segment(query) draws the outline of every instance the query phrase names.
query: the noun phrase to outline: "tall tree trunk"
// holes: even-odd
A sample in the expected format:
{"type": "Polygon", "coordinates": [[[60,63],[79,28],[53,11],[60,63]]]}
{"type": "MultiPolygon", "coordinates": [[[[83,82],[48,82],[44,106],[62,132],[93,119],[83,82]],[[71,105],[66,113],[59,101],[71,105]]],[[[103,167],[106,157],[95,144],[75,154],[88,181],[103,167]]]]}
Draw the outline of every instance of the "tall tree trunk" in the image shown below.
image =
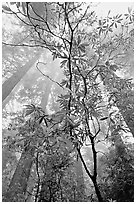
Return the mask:
{"type": "MultiPolygon", "coordinates": [[[[117,102],[116,105],[118,108],[120,112],[123,117],[125,122],[134,137],[134,103],[133,105],[134,98],[134,94],[132,90],[129,90],[129,93],[121,93],[121,96],[117,102]]],[[[115,80],[120,78],[112,71],[109,72],[105,66],[101,66],[103,67],[100,70],[100,75],[101,80],[105,86],[105,87],[109,87],[107,86],[114,88],[114,85],[118,91],[119,93],[120,91],[118,85],[115,80]],[[104,76],[103,77],[103,72],[106,75],[104,76]]]]}
{"type": "Polygon", "coordinates": [[[128,92],[126,97],[125,94],[123,98],[122,96],[122,101],[118,101],[117,106],[119,108],[120,112],[122,115],[126,123],[126,124],[131,132],[134,138],[134,104],[132,104],[134,100],[134,93],[135,92],[131,91],[129,93],[128,92]],[[127,101],[125,100],[128,99],[127,101]]]}
{"type": "MultiPolygon", "coordinates": [[[[24,196],[26,191],[28,179],[29,179],[30,171],[31,170],[34,153],[34,149],[31,147],[29,147],[29,148],[23,151],[14,174],[12,178],[7,192],[5,193],[3,201],[12,202],[16,202],[20,200],[24,200],[24,196]]],[[[11,92],[16,85],[20,80],[26,73],[34,64],[37,60],[39,57],[41,53],[41,51],[40,51],[25,65],[19,70],[11,77],[5,82],[4,83],[2,87],[3,91],[2,96],[3,98],[1,99],[5,102],[4,100],[8,98],[7,97],[11,92]]]]}
{"type": "Polygon", "coordinates": [[[22,154],[15,171],[10,183],[9,187],[7,191],[4,196],[3,201],[4,202],[20,202],[25,200],[25,195],[27,187],[28,179],[29,179],[30,171],[32,166],[34,153],[34,147],[32,147],[30,146],[23,150],[22,154]]]}
{"type": "Polygon", "coordinates": [[[8,79],[3,83],[2,88],[2,101],[4,101],[8,96],[14,88],[22,78],[35,63],[39,58],[41,53],[41,51],[37,52],[39,53],[36,53],[34,57],[28,62],[23,66],[15,73],[8,79]]]}
{"type": "Polygon", "coordinates": [[[77,195],[76,202],[80,202],[84,201],[85,192],[84,179],[83,171],[81,159],[79,157],[78,160],[76,162],[75,166],[76,170],[77,182],[77,195]]]}
{"type": "MultiPolygon", "coordinates": [[[[47,78],[47,81],[45,85],[45,92],[43,97],[42,98],[41,102],[41,106],[43,110],[46,110],[46,105],[47,107],[49,95],[51,91],[52,83],[50,80],[49,82],[47,78]]],[[[27,199],[27,202],[31,202],[32,192],[33,194],[32,190],[33,192],[33,186],[31,186],[29,190],[29,194],[30,193],[27,199]]],[[[42,184],[42,189],[44,189],[45,183],[43,186],[42,184]]],[[[36,175],[36,172],[34,172],[32,173],[36,175]]],[[[34,171],[36,171],[35,168],[34,171]]],[[[45,79],[46,81],[46,78],[45,79]]]]}

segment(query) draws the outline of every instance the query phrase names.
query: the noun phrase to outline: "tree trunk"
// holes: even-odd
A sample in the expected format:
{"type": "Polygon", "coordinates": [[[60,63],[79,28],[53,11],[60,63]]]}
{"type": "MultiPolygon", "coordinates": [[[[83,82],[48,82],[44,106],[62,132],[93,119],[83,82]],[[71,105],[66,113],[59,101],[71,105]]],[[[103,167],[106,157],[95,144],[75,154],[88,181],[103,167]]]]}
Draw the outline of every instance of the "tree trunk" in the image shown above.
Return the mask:
{"type": "MultiPolygon", "coordinates": [[[[125,122],[132,134],[134,137],[134,109],[133,105],[134,106],[133,102],[134,96],[134,94],[132,90],[129,90],[129,93],[125,94],[126,93],[121,93],[121,96],[117,102],[116,105],[118,108],[120,112],[123,117],[125,122]]],[[[109,87],[107,86],[114,88],[113,85],[114,85],[116,85],[116,86],[116,87],[118,91],[118,83],[117,86],[114,81],[117,77],[117,76],[113,71],[111,72],[107,72],[106,68],[105,71],[103,66],[101,71],[100,74],[101,81],[103,81],[103,85],[104,83],[105,87],[109,87]],[[103,76],[101,72],[105,73],[105,76],[103,76]],[[109,85],[109,81],[111,81],[110,84],[109,85]],[[111,79],[113,80],[112,82],[111,80],[111,79]]]]}
{"type": "Polygon", "coordinates": [[[122,101],[118,101],[117,106],[119,108],[120,112],[122,115],[126,124],[131,132],[134,138],[134,107],[133,109],[134,104],[132,104],[132,102],[134,99],[134,93],[135,92],[131,91],[130,92],[126,94],[128,95],[123,97],[122,96],[122,101]],[[128,100],[126,101],[125,102],[126,98],[127,97],[128,100]]]}
{"type": "Polygon", "coordinates": [[[77,162],[76,160],[75,168],[76,168],[77,183],[77,195],[76,202],[80,202],[84,201],[85,192],[84,179],[83,171],[82,166],[81,160],[79,157],[77,162]]]}
{"type": "Polygon", "coordinates": [[[95,178],[93,179],[92,180],[92,181],[94,185],[95,191],[99,202],[103,202],[103,198],[102,197],[97,183],[96,178],[95,178]]]}
{"type": "Polygon", "coordinates": [[[39,51],[32,59],[23,66],[15,73],[8,79],[3,83],[2,88],[2,101],[4,101],[8,96],[14,88],[22,78],[35,63],[39,58],[41,53],[41,51],[39,51]]]}
{"type": "Polygon", "coordinates": [[[4,202],[20,202],[25,200],[25,195],[27,187],[28,179],[29,179],[30,171],[32,166],[34,153],[34,147],[29,146],[27,149],[23,150],[22,154],[17,166],[14,174],[12,178],[8,189],[4,196],[3,201],[4,202]]]}
{"type": "MultiPolygon", "coordinates": [[[[52,83],[50,80],[49,82],[47,78],[47,81],[45,85],[45,92],[43,97],[42,98],[41,102],[41,106],[43,110],[46,110],[46,107],[48,103],[48,100],[52,85],[52,83]]],[[[33,189],[33,188],[31,185],[31,188],[29,190],[30,195],[28,196],[27,201],[28,203],[30,201],[31,203],[31,199],[32,195],[31,197],[33,189]]],[[[45,184],[41,186],[43,187],[40,189],[44,189],[45,184]]],[[[36,174],[36,172],[33,172],[33,174],[36,174]]],[[[35,168],[34,171],[36,171],[35,168]]]]}

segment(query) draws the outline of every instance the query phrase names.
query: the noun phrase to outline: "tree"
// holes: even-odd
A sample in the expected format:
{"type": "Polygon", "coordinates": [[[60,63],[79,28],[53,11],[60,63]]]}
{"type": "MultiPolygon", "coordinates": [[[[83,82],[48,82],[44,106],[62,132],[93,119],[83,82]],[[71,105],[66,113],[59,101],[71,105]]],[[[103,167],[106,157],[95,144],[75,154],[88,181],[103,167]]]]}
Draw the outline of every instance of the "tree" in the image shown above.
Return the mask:
{"type": "Polygon", "coordinates": [[[29,146],[28,148],[23,151],[20,159],[18,163],[17,167],[10,183],[9,188],[4,197],[3,201],[6,202],[11,202],[24,201],[24,196],[23,196],[26,192],[28,179],[29,179],[30,172],[33,160],[34,150],[34,148],[29,146]]]}
{"type": "Polygon", "coordinates": [[[103,196],[105,200],[109,201],[124,202],[133,202],[134,200],[134,178],[133,157],[133,148],[125,145],[117,139],[116,138],[116,142],[119,144],[114,146],[109,149],[109,153],[105,156],[103,155],[100,159],[99,165],[100,181],[101,191],[103,192],[103,196]]]}
{"type": "Polygon", "coordinates": [[[27,72],[34,64],[39,58],[40,57],[40,53],[41,52],[37,53],[36,54],[27,64],[22,67],[7,80],[3,83],[2,88],[3,89],[2,94],[2,101],[4,101],[8,96],[17,84],[27,72]]]}
{"type": "MultiPolygon", "coordinates": [[[[27,141],[27,139],[24,140],[24,145],[20,160],[19,161],[13,176],[8,189],[4,196],[4,201],[12,201],[10,202],[17,201],[24,201],[25,197],[24,196],[20,197],[20,195],[25,194],[27,189],[27,185],[30,174],[31,169],[33,162],[34,157],[35,149],[33,146],[29,145],[29,141],[27,141]]],[[[26,133],[26,139],[29,135],[30,133],[35,131],[31,126],[34,121],[35,124],[34,120],[33,120],[27,123],[26,124],[25,129],[28,129],[28,132],[23,133],[24,136],[26,133]]],[[[33,113],[33,106],[30,106],[30,111],[28,108],[28,113],[25,114],[27,114],[31,113],[31,110],[33,113]]],[[[48,98],[48,95],[45,96],[48,98]]],[[[47,99],[46,102],[47,104],[47,99]]],[[[45,106],[47,105],[46,103],[45,106]]],[[[20,134],[22,134],[21,132],[20,134]]],[[[24,129],[23,130],[24,132],[24,129]]]]}
{"type": "MultiPolygon", "coordinates": [[[[63,79],[61,83],[57,83],[63,90],[65,92],[58,97],[58,101],[60,105],[60,110],[50,116],[39,115],[40,121],[44,120],[47,127],[48,122],[54,126],[53,131],[55,136],[59,138],[65,135],[72,143],[77,152],[86,172],[93,183],[98,201],[103,201],[103,200],[98,182],[97,168],[98,164],[98,152],[96,149],[96,141],[100,135],[101,129],[100,121],[106,120],[109,116],[103,118],[103,108],[102,104],[103,100],[101,87],[99,82],[102,81],[106,88],[105,94],[109,92],[109,91],[114,92],[113,87],[106,82],[113,77],[112,84],[122,80],[113,73],[119,68],[116,64],[110,64],[109,60],[117,59],[117,56],[120,56],[122,41],[129,37],[124,35],[122,39],[116,34],[111,33],[121,24],[120,28],[116,31],[119,32],[123,25],[126,29],[129,24],[133,25],[133,11],[129,8],[126,15],[127,22],[123,23],[122,15],[111,17],[109,12],[106,18],[97,21],[96,15],[92,10],[90,13],[90,6],[83,3],[65,2],[67,3],[42,3],[42,5],[45,9],[46,12],[40,10],[40,16],[35,4],[28,2],[30,3],[16,4],[20,15],[11,8],[4,10],[15,14],[30,30],[33,33],[32,40],[26,42],[22,45],[29,46],[40,46],[46,48],[52,52],[53,59],[60,58],[61,60],[61,67],[64,71],[65,79],[63,79]],[[82,148],[86,141],[88,139],[91,145],[92,168],[90,172],[82,155],[82,148]],[[55,18],[51,19],[49,14],[53,13],[55,14],[55,18]],[[98,76],[101,77],[101,81],[97,80],[98,76]],[[86,31],[89,25],[90,29],[86,31]]],[[[35,111],[35,107],[33,110],[28,110],[29,115],[30,114],[35,111]]],[[[52,134],[52,130],[49,130],[48,135],[52,134]]],[[[101,137],[99,141],[103,141],[101,137]]],[[[109,100],[110,103],[111,96],[109,100]]]]}

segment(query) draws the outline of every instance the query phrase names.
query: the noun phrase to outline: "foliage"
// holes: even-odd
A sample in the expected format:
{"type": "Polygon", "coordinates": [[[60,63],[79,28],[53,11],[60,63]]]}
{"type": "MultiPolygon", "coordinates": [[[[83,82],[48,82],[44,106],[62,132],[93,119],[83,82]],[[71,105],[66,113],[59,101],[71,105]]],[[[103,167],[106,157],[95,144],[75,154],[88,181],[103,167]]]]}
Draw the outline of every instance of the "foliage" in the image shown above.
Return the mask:
{"type": "MultiPolygon", "coordinates": [[[[31,104],[32,105],[26,105],[26,110],[24,114],[27,119],[23,120],[22,116],[17,118],[15,127],[12,123],[11,131],[13,127],[13,129],[17,132],[16,137],[16,142],[13,137],[6,140],[6,146],[12,151],[13,148],[15,152],[20,152],[28,147],[30,143],[35,149],[35,156],[33,165],[36,166],[36,173],[35,180],[32,192],[33,199],[36,201],[61,201],[59,200],[68,201],[75,201],[76,197],[76,180],[74,176],[74,166],[73,168],[74,161],[73,157],[76,158],[75,150],[73,148],[72,143],[68,143],[64,133],[63,138],[60,137],[61,132],[57,128],[58,121],[57,123],[58,118],[56,118],[46,115],[42,109],[31,104]],[[74,187],[75,194],[69,196],[68,192],[71,192],[74,187]]],[[[11,178],[3,178],[3,182],[6,183],[6,179],[8,183],[11,178]]],[[[11,175],[7,171],[6,174],[11,175]]],[[[3,171],[3,175],[6,176],[4,172],[3,171]]],[[[27,195],[26,198],[27,201],[27,195]]]]}
{"type": "MultiPolygon", "coordinates": [[[[111,151],[108,156],[109,160],[109,167],[105,160],[104,163],[107,168],[106,176],[107,184],[110,188],[109,193],[103,182],[98,184],[97,168],[98,162],[98,153],[96,149],[97,142],[103,142],[108,137],[112,137],[112,142],[115,142],[118,128],[127,132],[133,125],[133,116],[131,126],[123,113],[125,108],[122,105],[122,101],[127,107],[127,113],[130,115],[133,111],[133,95],[131,102],[126,100],[126,95],[130,89],[133,93],[133,84],[128,80],[122,78],[116,74],[132,64],[127,61],[126,63],[124,60],[133,44],[133,26],[134,16],[133,12],[129,7],[128,14],[123,15],[121,14],[111,17],[109,12],[106,18],[98,19],[94,11],[91,11],[91,4],[70,2],[60,3],[56,2],[52,3],[45,2],[41,3],[27,2],[13,2],[7,7],[3,6],[3,12],[14,14],[24,25],[29,31],[31,38],[17,44],[13,46],[37,47],[41,47],[49,50],[52,54],[54,60],[58,58],[61,60],[60,66],[64,73],[65,77],[60,84],[52,79],[50,80],[56,83],[64,92],[58,96],[59,109],[53,114],[47,115],[43,109],[32,104],[26,105],[25,119],[22,126],[18,126],[19,142],[21,139],[21,149],[25,149],[31,144],[35,149],[35,159],[37,178],[33,192],[35,197],[35,201],[74,201],[77,199],[70,194],[75,192],[75,182],[71,183],[71,176],[73,180],[73,172],[68,171],[73,160],[71,160],[71,153],[78,154],[82,162],[84,168],[87,174],[94,186],[98,201],[111,199],[119,201],[126,201],[126,196],[123,200],[125,189],[129,181],[133,174],[130,163],[126,164],[124,145],[121,154],[118,150],[122,149],[122,144],[115,145],[115,150],[111,151]],[[91,171],[87,166],[82,154],[82,149],[85,145],[88,140],[91,146],[92,166],[91,171]],[[121,114],[125,121],[128,126],[127,130],[120,126],[121,122],[114,124],[115,123],[112,117],[113,112],[112,107],[118,107],[121,114]],[[108,127],[111,131],[111,136],[109,132],[103,136],[102,131],[102,125],[107,121],[108,127]],[[127,184],[123,186],[123,178],[125,175],[127,184]],[[130,172],[130,177],[125,174],[129,168],[130,172]],[[67,150],[64,148],[64,144],[69,145],[67,150]],[[120,194],[116,191],[117,185],[120,190],[120,194]],[[128,106],[132,110],[128,113],[128,106]],[[113,163],[113,170],[109,169],[113,163]],[[17,12],[12,6],[16,6],[17,12]],[[115,192],[114,197],[111,191],[115,192]],[[116,158],[120,158],[118,162],[116,158]],[[123,194],[121,194],[123,188],[123,194]]],[[[133,183],[129,189],[131,191],[133,183]]],[[[130,192],[131,197],[134,193],[130,192]]],[[[43,76],[49,77],[43,73],[43,76]]]]}
{"type": "Polygon", "coordinates": [[[134,200],[134,174],[133,153],[133,147],[131,146],[132,147],[125,146],[125,150],[122,144],[118,144],[118,148],[114,147],[114,146],[109,149],[109,153],[104,156],[101,157],[99,162],[100,182],[99,184],[101,189],[101,192],[103,192],[103,196],[106,201],[109,201],[111,198],[113,201],[120,202],[133,202],[134,200]]]}

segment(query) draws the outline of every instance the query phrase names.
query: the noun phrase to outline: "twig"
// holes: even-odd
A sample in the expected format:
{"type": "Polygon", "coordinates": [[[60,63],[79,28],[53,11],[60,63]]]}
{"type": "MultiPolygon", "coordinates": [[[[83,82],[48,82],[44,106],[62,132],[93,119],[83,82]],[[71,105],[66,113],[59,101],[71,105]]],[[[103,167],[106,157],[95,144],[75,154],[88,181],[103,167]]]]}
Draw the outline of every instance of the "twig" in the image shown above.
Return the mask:
{"type": "Polygon", "coordinates": [[[36,64],[36,67],[41,74],[46,77],[51,81],[55,83],[59,86],[64,90],[64,88],[61,84],[54,80],[49,76],[45,74],[38,68],[38,64],[41,64],[39,63],[44,64],[46,63],[38,62],[36,64]]]}

